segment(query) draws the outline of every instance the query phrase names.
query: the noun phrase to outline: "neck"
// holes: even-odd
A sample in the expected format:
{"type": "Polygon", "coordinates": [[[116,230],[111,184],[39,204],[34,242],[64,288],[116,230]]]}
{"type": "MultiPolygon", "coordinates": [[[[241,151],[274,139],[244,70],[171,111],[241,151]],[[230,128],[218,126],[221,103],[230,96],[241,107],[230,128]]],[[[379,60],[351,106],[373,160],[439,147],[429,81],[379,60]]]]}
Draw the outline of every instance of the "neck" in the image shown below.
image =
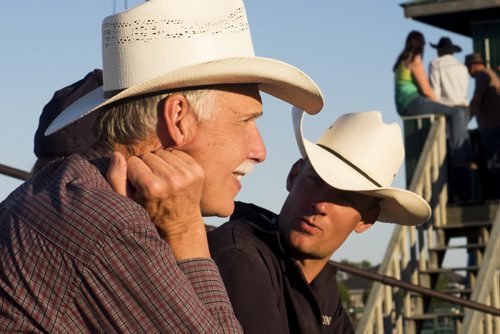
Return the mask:
{"type": "Polygon", "coordinates": [[[328,259],[306,259],[296,260],[298,259],[294,260],[301,270],[308,284],[310,284],[324,267],[328,262],[328,259]]]}

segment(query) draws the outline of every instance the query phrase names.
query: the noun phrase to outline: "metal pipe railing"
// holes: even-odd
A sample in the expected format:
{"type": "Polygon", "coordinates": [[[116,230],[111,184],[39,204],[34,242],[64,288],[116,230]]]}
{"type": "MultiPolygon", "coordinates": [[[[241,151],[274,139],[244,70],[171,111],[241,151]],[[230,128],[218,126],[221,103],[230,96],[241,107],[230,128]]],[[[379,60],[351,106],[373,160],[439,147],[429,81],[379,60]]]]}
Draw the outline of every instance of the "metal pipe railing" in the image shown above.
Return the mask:
{"type": "Polygon", "coordinates": [[[2,174],[15,178],[22,180],[26,180],[30,177],[30,173],[19,169],[0,164],[0,174],[2,174]]]}
{"type": "MultiPolygon", "coordinates": [[[[414,284],[399,280],[389,276],[380,274],[345,264],[334,261],[330,261],[330,264],[338,270],[350,274],[370,280],[379,282],[385,285],[389,285],[418,293],[454,303],[465,307],[483,312],[497,316],[500,316],[500,309],[495,308],[490,306],[450,295],[414,284]]],[[[0,173],[22,180],[26,180],[30,177],[30,173],[19,169],[0,164],[0,173]]]]}
{"type": "Polygon", "coordinates": [[[493,315],[500,316],[500,309],[483,304],[450,295],[434,290],[410,283],[388,276],[358,268],[350,265],[333,261],[329,263],[338,270],[347,273],[370,280],[379,282],[383,284],[404,289],[410,291],[444,300],[472,309],[493,315]]]}

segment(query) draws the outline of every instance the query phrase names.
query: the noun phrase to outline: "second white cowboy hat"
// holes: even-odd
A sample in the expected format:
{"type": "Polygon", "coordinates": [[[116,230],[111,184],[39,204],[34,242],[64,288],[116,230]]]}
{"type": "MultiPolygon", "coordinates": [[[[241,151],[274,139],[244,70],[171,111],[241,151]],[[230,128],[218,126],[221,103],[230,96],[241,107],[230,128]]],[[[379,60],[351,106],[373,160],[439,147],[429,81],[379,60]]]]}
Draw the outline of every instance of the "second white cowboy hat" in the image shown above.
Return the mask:
{"type": "Polygon", "coordinates": [[[327,183],[331,186],[338,189],[357,192],[381,198],[379,221],[395,223],[403,225],[416,225],[427,221],[431,215],[430,207],[425,200],[416,194],[404,189],[394,188],[390,186],[404,159],[404,149],[400,127],[396,123],[388,124],[383,123],[381,112],[376,111],[349,113],[341,116],[327,129],[319,140],[315,144],[303,138],[302,129],[303,111],[297,108],[293,108],[292,115],[295,134],[300,151],[303,157],[307,157],[317,174],[327,183]]]}
{"type": "Polygon", "coordinates": [[[297,106],[311,114],[318,113],[323,106],[323,97],[319,88],[311,78],[297,68],[280,61],[255,56],[245,10],[242,0],[219,0],[215,1],[199,0],[150,0],[126,11],[105,18],[102,25],[102,41],[104,86],[88,94],[70,106],[50,125],[45,134],[49,135],[93,111],[120,100],[130,97],[167,90],[216,84],[253,83],[259,84],[260,90],[297,106]]]}

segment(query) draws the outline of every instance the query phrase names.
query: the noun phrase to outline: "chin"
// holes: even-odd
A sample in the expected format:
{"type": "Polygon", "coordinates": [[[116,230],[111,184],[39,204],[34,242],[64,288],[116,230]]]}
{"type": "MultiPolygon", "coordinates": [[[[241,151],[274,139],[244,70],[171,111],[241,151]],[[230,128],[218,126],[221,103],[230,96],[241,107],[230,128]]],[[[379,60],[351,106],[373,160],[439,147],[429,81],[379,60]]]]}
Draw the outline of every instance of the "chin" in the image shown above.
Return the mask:
{"type": "Polygon", "coordinates": [[[219,202],[217,203],[203,203],[202,201],[201,205],[200,203],[202,216],[207,217],[211,216],[224,217],[228,217],[233,213],[234,209],[234,202],[232,199],[230,202],[224,203],[219,202]]]}
{"type": "Polygon", "coordinates": [[[305,255],[312,256],[314,252],[314,245],[311,245],[310,241],[300,235],[296,235],[298,236],[291,236],[291,238],[289,241],[289,246],[293,249],[295,253],[305,255]]]}

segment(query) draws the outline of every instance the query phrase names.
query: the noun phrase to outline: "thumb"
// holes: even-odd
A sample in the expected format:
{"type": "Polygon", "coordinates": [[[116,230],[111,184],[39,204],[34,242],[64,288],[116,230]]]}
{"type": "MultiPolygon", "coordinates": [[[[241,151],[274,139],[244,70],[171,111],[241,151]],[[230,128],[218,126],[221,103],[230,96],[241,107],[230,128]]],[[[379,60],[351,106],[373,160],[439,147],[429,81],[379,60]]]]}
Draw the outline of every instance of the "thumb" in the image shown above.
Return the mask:
{"type": "Polygon", "coordinates": [[[108,168],[106,176],[107,180],[114,191],[123,196],[127,196],[127,163],[124,155],[118,152],[113,152],[110,158],[110,164],[108,168]]]}

